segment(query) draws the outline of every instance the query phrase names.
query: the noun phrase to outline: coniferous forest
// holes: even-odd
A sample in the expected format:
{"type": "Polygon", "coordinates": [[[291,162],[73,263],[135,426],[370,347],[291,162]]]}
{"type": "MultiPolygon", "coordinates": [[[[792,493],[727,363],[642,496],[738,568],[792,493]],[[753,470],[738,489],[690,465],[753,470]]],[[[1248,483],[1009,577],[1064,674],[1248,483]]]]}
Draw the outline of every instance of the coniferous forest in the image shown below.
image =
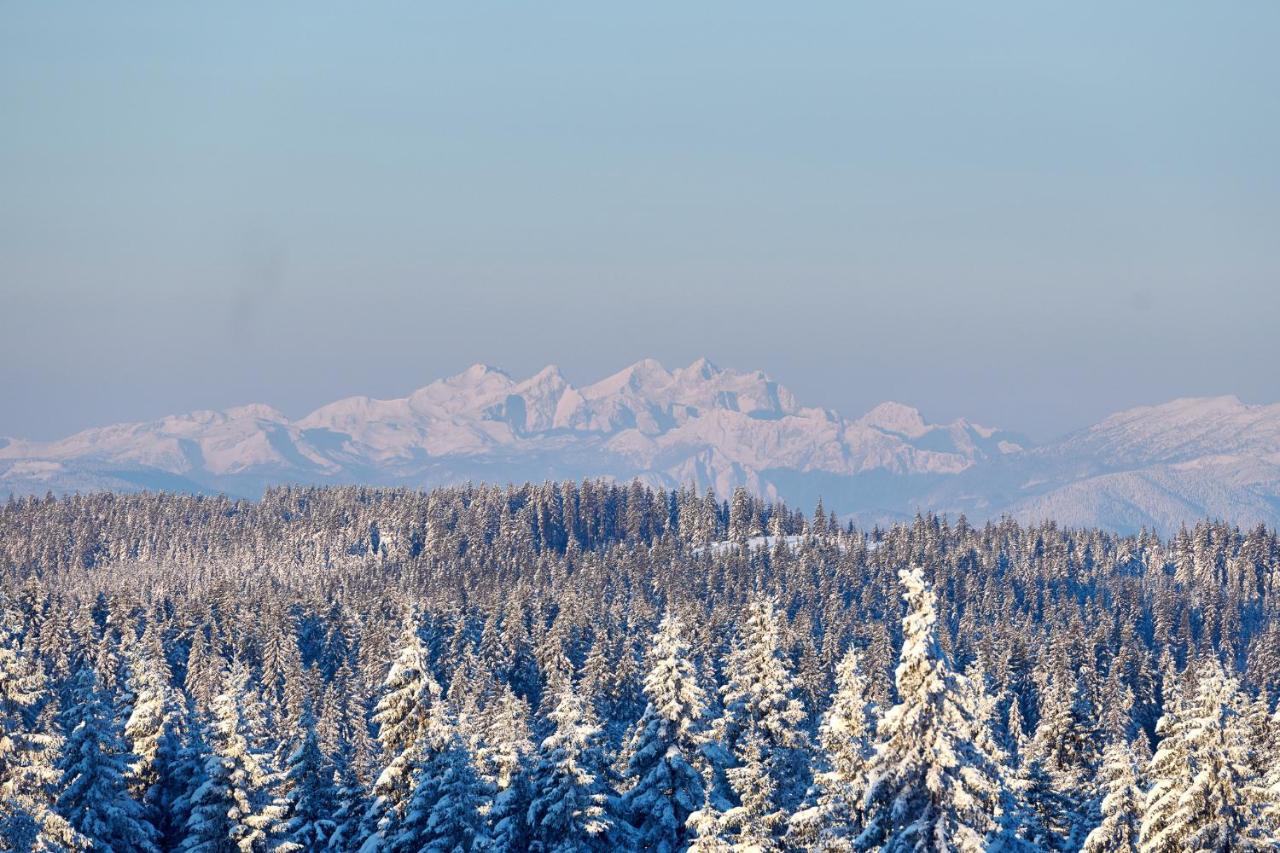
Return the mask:
{"type": "Polygon", "coordinates": [[[1274,531],[1203,522],[1165,542],[1158,537],[924,516],[892,528],[852,529],[819,506],[807,514],[739,492],[729,497],[593,481],[415,491],[354,488],[274,488],[258,502],[199,496],[102,494],[11,500],[0,509],[0,846],[9,851],[560,851],[981,850],[1192,851],[1276,850],[1280,827],[1280,544],[1274,531]]]}

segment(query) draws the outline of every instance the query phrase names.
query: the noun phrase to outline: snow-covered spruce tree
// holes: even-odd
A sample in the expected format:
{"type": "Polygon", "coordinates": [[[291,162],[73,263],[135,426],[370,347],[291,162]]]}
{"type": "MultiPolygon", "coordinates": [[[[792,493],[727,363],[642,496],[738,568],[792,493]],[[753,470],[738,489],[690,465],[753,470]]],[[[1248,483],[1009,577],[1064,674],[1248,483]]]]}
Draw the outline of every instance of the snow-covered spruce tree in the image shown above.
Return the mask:
{"type": "Polygon", "coordinates": [[[1082,853],[1138,853],[1143,799],[1139,785],[1136,766],[1131,748],[1125,741],[1114,741],[1103,751],[1102,778],[1105,793],[1101,803],[1102,821],[1088,835],[1082,847],[1082,853]]]}
{"type": "Polygon", "coordinates": [[[333,755],[336,806],[332,816],[333,828],[328,843],[328,850],[340,853],[356,849],[360,835],[361,821],[366,810],[365,789],[358,777],[354,764],[352,745],[346,737],[340,737],[333,755]]]}
{"type": "Polygon", "coordinates": [[[413,792],[415,771],[423,736],[431,710],[442,698],[441,687],[428,669],[428,654],[420,633],[420,617],[415,607],[409,614],[402,629],[396,654],[384,680],[373,718],[378,728],[377,738],[384,765],[373,785],[371,799],[361,824],[361,849],[373,853],[395,838],[413,792]]]}
{"type": "Polygon", "coordinates": [[[686,824],[689,830],[689,844],[685,853],[729,853],[735,848],[727,836],[727,829],[721,812],[708,798],[700,809],[691,814],[686,824]]]}
{"type": "Polygon", "coordinates": [[[1264,826],[1269,830],[1271,839],[1275,844],[1280,845],[1280,762],[1274,761],[1273,758],[1280,746],[1280,707],[1270,721],[1271,736],[1264,751],[1258,756],[1259,760],[1268,762],[1269,766],[1261,769],[1257,786],[1253,792],[1254,796],[1261,804],[1264,826]]]}
{"type": "Polygon", "coordinates": [[[310,706],[305,706],[298,722],[299,737],[295,738],[295,747],[287,758],[284,772],[282,828],[285,841],[293,849],[311,852],[326,849],[335,829],[335,814],[337,806],[333,769],[319,748],[314,719],[310,706]]]}
{"type": "Polygon", "coordinates": [[[206,628],[198,624],[194,630],[188,652],[183,685],[187,694],[200,710],[206,712],[211,708],[213,700],[222,686],[224,662],[211,647],[206,637],[206,628]]]}
{"type": "Polygon", "coordinates": [[[146,817],[158,833],[157,846],[163,850],[177,850],[185,837],[190,798],[203,782],[208,750],[202,727],[193,707],[189,707],[170,717],[158,742],[153,767],[157,780],[146,792],[143,802],[146,817]]]}
{"type": "Polygon", "coordinates": [[[488,840],[484,811],[488,805],[484,785],[477,775],[469,751],[456,733],[451,741],[437,757],[433,771],[439,776],[438,797],[431,807],[426,826],[425,851],[444,853],[488,849],[488,840]]]}
{"type": "MultiPolygon", "coordinates": [[[[759,800],[759,787],[752,784],[752,808],[766,810],[751,817],[752,825],[768,825],[781,834],[788,816],[799,806],[810,783],[808,739],[802,727],[807,715],[796,695],[796,687],[782,645],[782,624],[771,599],[761,597],[750,603],[734,646],[725,659],[726,685],[721,689],[724,712],[714,725],[713,733],[739,768],[757,760],[770,779],[768,800],[759,800]]],[[[742,804],[747,791],[734,784],[734,775],[725,772],[730,800],[742,804]]],[[[753,778],[749,775],[738,774],[739,783],[746,784],[753,778]]]]}
{"type": "Polygon", "coordinates": [[[127,793],[126,772],[132,758],[114,727],[112,710],[105,700],[94,671],[83,667],[75,678],[69,702],[62,716],[66,737],[59,765],[61,776],[57,786],[59,793],[56,809],[94,850],[155,851],[156,831],[143,815],[143,808],[127,793]]]}
{"type": "Polygon", "coordinates": [[[542,743],[530,780],[531,800],[528,811],[528,822],[533,842],[548,853],[576,853],[580,851],[613,851],[628,834],[617,814],[617,803],[606,782],[606,762],[601,743],[603,737],[570,682],[561,686],[558,700],[548,716],[555,729],[542,743]]]}
{"type": "Polygon", "coordinates": [[[866,790],[868,762],[873,754],[875,706],[869,701],[867,680],[861,669],[857,650],[851,646],[836,665],[836,687],[830,707],[823,717],[819,727],[819,741],[825,768],[814,776],[817,798],[814,804],[792,816],[788,832],[788,842],[808,848],[837,849],[851,845],[861,824],[861,809],[866,790]]]}
{"type": "Polygon", "coordinates": [[[228,850],[252,853],[272,849],[278,844],[283,806],[274,795],[275,778],[265,763],[266,756],[251,749],[245,720],[240,711],[249,688],[249,670],[243,662],[234,660],[226,674],[222,690],[212,701],[213,720],[209,735],[211,750],[204,763],[204,780],[190,798],[186,837],[182,849],[201,853],[228,850]]]}
{"type": "Polygon", "coordinates": [[[230,762],[208,748],[203,733],[192,744],[203,756],[203,763],[190,777],[190,791],[177,803],[181,814],[186,816],[183,836],[178,849],[188,853],[231,853],[241,850],[238,840],[245,835],[239,819],[250,807],[242,804],[232,783],[230,762]]]}
{"type": "Polygon", "coordinates": [[[485,798],[470,755],[456,727],[447,717],[442,703],[438,703],[432,714],[419,763],[414,791],[397,837],[386,849],[392,853],[462,853],[484,849],[487,840],[482,812],[485,798]]]}
{"type": "Polygon", "coordinates": [[[171,681],[172,675],[154,622],[149,622],[141,637],[128,649],[129,670],[128,685],[133,697],[132,707],[124,727],[124,737],[133,758],[128,771],[129,790],[136,799],[144,800],[149,789],[159,781],[156,767],[157,757],[165,731],[176,710],[171,681]]]}
{"type": "Polygon", "coordinates": [[[1241,723],[1237,682],[1225,674],[1215,658],[1199,664],[1196,692],[1193,701],[1186,705],[1187,717],[1181,732],[1190,756],[1190,782],[1179,798],[1168,832],[1185,850],[1225,851],[1274,849],[1267,840],[1269,835],[1259,817],[1259,804],[1252,799],[1255,784],[1249,763],[1247,736],[1241,723]]]}
{"type": "Polygon", "coordinates": [[[525,700],[517,696],[507,684],[485,708],[483,732],[475,760],[482,778],[492,792],[492,802],[487,817],[490,848],[500,851],[519,851],[527,849],[529,838],[527,819],[530,798],[527,762],[534,751],[528,724],[529,707],[525,700]]]}
{"type": "Polygon", "coordinates": [[[1029,796],[1041,822],[1054,838],[1058,849],[1078,850],[1092,822],[1090,814],[1094,805],[1090,793],[1096,773],[1099,732],[1081,682],[1062,659],[1052,674],[1041,696],[1039,720],[1032,737],[1024,746],[1023,762],[1030,776],[1043,775],[1043,779],[1033,778],[1029,796]]]}
{"type": "Polygon", "coordinates": [[[729,525],[729,540],[743,545],[752,537],[763,535],[759,524],[758,515],[755,510],[755,503],[749,492],[744,487],[737,487],[733,493],[730,504],[729,525]]]}
{"type": "Polygon", "coordinates": [[[521,766],[534,750],[528,725],[529,707],[526,701],[517,696],[508,685],[504,685],[483,710],[479,745],[476,751],[475,760],[483,779],[499,792],[509,787],[521,766]]]}
{"type": "Polygon", "coordinates": [[[488,847],[499,853],[514,853],[529,850],[532,842],[532,831],[529,821],[529,806],[532,800],[531,777],[534,768],[522,768],[510,777],[508,786],[494,794],[487,820],[488,847]]]}
{"type": "Polygon", "coordinates": [[[739,800],[737,805],[723,812],[720,818],[721,831],[728,833],[733,840],[733,849],[763,853],[782,849],[780,838],[787,815],[776,808],[776,782],[766,763],[762,736],[756,731],[749,731],[740,741],[735,754],[740,761],[726,771],[730,783],[739,800]]]}
{"type": "Polygon", "coordinates": [[[887,852],[944,850],[981,851],[1002,831],[1006,799],[1002,772],[974,745],[975,711],[969,706],[974,690],[962,676],[952,671],[936,640],[934,596],[919,567],[899,572],[908,609],[902,623],[903,645],[895,678],[900,701],[886,712],[877,726],[877,749],[869,761],[864,828],[855,844],[862,849],[880,849],[887,852]]]}
{"type": "Polygon", "coordinates": [[[440,756],[449,746],[456,733],[456,722],[445,701],[437,701],[431,706],[417,741],[413,768],[411,793],[394,835],[388,835],[380,848],[388,853],[409,853],[423,848],[427,840],[427,827],[433,805],[441,798],[440,756]]]}
{"type": "Polygon", "coordinates": [[[1190,746],[1186,738],[1187,694],[1191,672],[1179,676],[1173,668],[1172,659],[1166,658],[1163,677],[1164,711],[1156,725],[1157,746],[1146,770],[1148,785],[1144,797],[1139,848],[1144,853],[1161,853],[1178,850],[1182,831],[1174,822],[1181,798],[1191,783],[1190,746]]]}
{"type": "Polygon", "coordinates": [[[61,741],[49,726],[48,714],[40,714],[47,695],[44,674],[21,646],[17,630],[19,620],[5,601],[0,601],[0,836],[13,850],[49,850],[74,849],[85,841],[53,808],[54,791],[60,775],[54,765],[61,741]]]}
{"type": "Polygon", "coordinates": [[[690,814],[702,807],[705,797],[702,777],[695,766],[698,760],[698,732],[706,703],[679,620],[669,613],[661,622],[651,647],[649,669],[644,681],[644,694],[648,703],[632,737],[632,751],[624,775],[633,783],[620,800],[620,810],[636,830],[636,843],[639,850],[673,853],[684,848],[689,834],[686,825],[690,814]]]}

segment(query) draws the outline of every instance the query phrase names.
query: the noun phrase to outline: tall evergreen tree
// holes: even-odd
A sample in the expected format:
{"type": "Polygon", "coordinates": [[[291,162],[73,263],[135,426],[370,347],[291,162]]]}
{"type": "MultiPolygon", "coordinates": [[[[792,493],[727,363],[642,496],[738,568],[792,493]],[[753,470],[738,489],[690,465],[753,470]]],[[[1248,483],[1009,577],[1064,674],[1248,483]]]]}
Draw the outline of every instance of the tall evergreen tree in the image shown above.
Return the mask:
{"type": "Polygon", "coordinates": [[[780,834],[790,813],[800,804],[809,785],[808,740],[802,725],[808,717],[798,698],[789,663],[783,651],[783,625],[771,599],[759,598],[750,603],[736,643],[724,662],[727,682],[722,689],[723,716],[715,722],[714,733],[731,755],[734,767],[751,769],[738,773],[726,773],[730,796],[751,813],[726,811],[726,816],[745,826],[758,827],[764,824],[780,834]],[[768,781],[756,778],[756,768],[768,776],[768,781]]]}
{"type": "Polygon", "coordinates": [[[328,840],[328,849],[337,853],[345,853],[356,848],[360,839],[360,824],[367,807],[364,787],[358,778],[354,764],[353,750],[349,740],[341,738],[333,757],[336,803],[332,818],[333,827],[328,840]]]}
{"type": "Polygon", "coordinates": [[[975,711],[967,701],[974,691],[962,676],[952,671],[936,639],[936,615],[933,593],[919,567],[899,572],[908,609],[902,623],[903,643],[895,680],[900,702],[885,713],[877,729],[877,748],[869,763],[869,783],[865,803],[865,827],[857,842],[860,847],[881,849],[889,853],[919,850],[983,851],[1001,830],[1005,799],[1003,773],[974,745],[975,711]]]}
{"type": "Polygon", "coordinates": [[[295,746],[287,759],[284,775],[284,810],[281,816],[283,837],[292,849],[312,852],[326,849],[336,827],[334,816],[337,808],[337,795],[334,789],[334,776],[332,767],[320,750],[314,720],[310,707],[305,707],[298,722],[300,737],[294,738],[295,746]]]}
{"type": "Polygon", "coordinates": [[[861,670],[857,650],[851,647],[840,660],[836,673],[836,687],[831,706],[823,716],[819,729],[819,739],[826,769],[816,775],[817,800],[813,805],[792,817],[789,838],[792,843],[832,850],[851,846],[861,824],[862,806],[866,794],[868,763],[873,753],[875,710],[868,697],[867,681],[861,670]]]}
{"type": "Polygon", "coordinates": [[[1189,747],[1191,782],[1182,793],[1172,821],[1172,832],[1184,849],[1218,851],[1273,849],[1258,814],[1258,803],[1251,800],[1255,786],[1238,705],[1238,690],[1235,680],[1225,675],[1215,658],[1201,664],[1194,701],[1189,704],[1183,736],[1189,747]]]}
{"type": "Polygon", "coordinates": [[[159,781],[159,772],[156,767],[162,740],[176,711],[175,700],[171,686],[171,674],[160,637],[153,623],[149,623],[142,635],[128,651],[130,660],[128,682],[133,698],[133,703],[124,728],[124,737],[133,758],[128,771],[129,788],[135,798],[145,799],[148,790],[159,781]]]}
{"type": "Polygon", "coordinates": [[[44,850],[73,849],[85,841],[53,808],[54,794],[60,775],[55,765],[61,739],[50,729],[48,716],[40,713],[48,699],[44,675],[22,648],[17,629],[19,621],[4,601],[0,601],[0,835],[16,850],[44,850]]]}
{"type": "Polygon", "coordinates": [[[1087,835],[1081,853],[1138,853],[1143,798],[1139,785],[1133,753],[1125,741],[1113,741],[1104,752],[1102,771],[1105,794],[1101,804],[1102,821],[1087,835]]]}
{"type": "Polygon", "coordinates": [[[1159,740],[1147,768],[1148,787],[1145,793],[1139,844],[1142,853],[1161,853],[1178,850],[1184,829],[1176,822],[1180,800],[1191,783],[1191,748],[1186,736],[1188,709],[1182,682],[1169,659],[1163,669],[1164,712],[1157,722],[1155,732],[1159,740]]]}
{"type": "Polygon", "coordinates": [[[625,776],[634,782],[621,799],[620,809],[635,828],[638,850],[671,853],[682,849],[688,840],[688,816],[702,806],[705,798],[703,780],[696,768],[699,762],[698,731],[706,703],[679,620],[668,613],[654,637],[644,689],[648,704],[636,728],[625,776]]]}
{"type": "Polygon", "coordinates": [[[530,776],[531,800],[528,812],[528,820],[534,843],[548,853],[563,853],[613,850],[625,835],[617,816],[614,796],[607,786],[606,763],[601,744],[601,732],[590,718],[581,699],[570,684],[566,683],[549,718],[555,729],[540,745],[538,760],[530,776]]]}
{"type": "Polygon", "coordinates": [[[1032,800],[1041,822],[1049,831],[1059,849],[1078,850],[1088,832],[1093,808],[1093,780],[1096,774],[1097,746],[1100,736],[1093,712],[1080,680],[1069,670],[1064,659],[1043,690],[1038,724],[1033,735],[1025,744],[1023,761],[1033,779],[1032,800]]]}
{"type": "Polygon", "coordinates": [[[528,812],[530,797],[527,763],[534,750],[528,724],[529,708],[525,700],[515,695],[508,684],[504,686],[485,711],[485,724],[476,760],[482,777],[494,794],[487,818],[490,847],[498,851],[518,851],[527,849],[530,839],[528,812]]]}
{"type": "Polygon", "coordinates": [[[59,764],[61,772],[57,810],[94,850],[112,850],[155,851],[156,831],[144,817],[142,807],[129,795],[126,784],[126,772],[132,756],[127,752],[122,739],[113,727],[113,716],[92,670],[84,668],[77,675],[68,706],[63,715],[64,726],[68,732],[59,764]]]}
{"type": "Polygon", "coordinates": [[[266,756],[251,749],[247,722],[241,712],[249,686],[249,668],[241,661],[235,659],[226,673],[222,690],[213,700],[210,751],[205,761],[203,782],[190,797],[186,837],[182,849],[196,853],[221,853],[228,850],[251,853],[272,849],[278,843],[283,806],[274,795],[274,775],[266,764],[266,756]]]}
{"type": "Polygon", "coordinates": [[[415,608],[405,620],[395,657],[384,681],[372,721],[378,726],[377,738],[385,765],[373,785],[372,798],[362,822],[362,850],[372,853],[395,838],[413,792],[414,776],[429,715],[435,705],[441,701],[441,688],[428,668],[428,654],[420,633],[420,616],[415,608]]]}
{"type": "Polygon", "coordinates": [[[207,758],[207,745],[193,709],[189,708],[168,718],[155,750],[155,757],[152,769],[157,780],[146,791],[143,801],[146,817],[159,834],[157,846],[164,850],[174,850],[180,847],[186,835],[186,824],[190,809],[190,797],[203,783],[205,762],[207,758]]]}
{"type": "Polygon", "coordinates": [[[432,714],[438,720],[430,727],[417,775],[415,788],[398,835],[388,850],[409,853],[462,853],[485,849],[487,841],[483,813],[485,804],[480,780],[475,771],[470,755],[457,730],[444,719],[443,708],[432,714]]]}

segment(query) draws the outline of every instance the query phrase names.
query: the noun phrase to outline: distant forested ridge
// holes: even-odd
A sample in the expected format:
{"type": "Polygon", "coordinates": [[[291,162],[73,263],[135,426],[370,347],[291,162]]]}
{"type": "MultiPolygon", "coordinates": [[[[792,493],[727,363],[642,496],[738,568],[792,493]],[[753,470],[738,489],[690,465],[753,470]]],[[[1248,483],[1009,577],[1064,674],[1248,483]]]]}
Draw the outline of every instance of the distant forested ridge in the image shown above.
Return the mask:
{"type": "Polygon", "coordinates": [[[1275,850],[1280,843],[1280,545],[1274,530],[1201,523],[1172,538],[922,516],[886,530],[843,527],[819,505],[807,515],[738,490],[730,497],[592,481],[411,491],[347,487],[270,489],[259,502],[161,493],[12,499],[0,508],[0,850],[373,851],[1079,850],[1100,851],[1275,850]]]}

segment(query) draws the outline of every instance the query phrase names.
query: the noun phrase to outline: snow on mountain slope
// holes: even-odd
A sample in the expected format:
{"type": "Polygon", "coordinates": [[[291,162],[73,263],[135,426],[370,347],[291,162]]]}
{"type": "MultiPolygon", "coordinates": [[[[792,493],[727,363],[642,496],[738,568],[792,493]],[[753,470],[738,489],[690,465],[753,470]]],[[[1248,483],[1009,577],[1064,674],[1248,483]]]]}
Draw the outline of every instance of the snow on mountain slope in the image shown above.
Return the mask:
{"type": "Polygon", "coordinates": [[[808,507],[821,495],[829,507],[865,522],[890,520],[925,509],[967,513],[975,518],[1005,515],[1131,529],[1146,525],[1165,530],[1209,514],[1243,523],[1280,521],[1280,406],[1248,406],[1231,397],[1183,400],[1121,412],[1052,444],[1032,448],[1014,435],[967,422],[930,424],[912,407],[890,401],[851,421],[829,410],[801,406],[790,392],[763,373],[721,369],[703,358],[675,371],[647,358],[595,383],[574,388],[553,365],[522,381],[482,364],[393,400],[347,397],[293,421],[264,404],[178,415],[156,421],[91,429],[55,442],[0,441],[0,493],[150,488],[207,491],[253,496],[272,483],[363,483],[422,487],[468,479],[510,481],[602,476],[672,487],[689,483],[726,493],[737,485],[808,507]]]}
{"type": "Polygon", "coordinates": [[[1280,460],[1280,404],[1265,406],[1246,405],[1233,396],[1180,399],[1162,405],[1136,408],[1110,416],[1099,424],[1070,436],[1060,444],[1062,454],[1092,457],[1101,465],[1128,467],[1161,463],[1177,463],[1209,457],[1233,456],[1270,457],[1280,460]]]}

